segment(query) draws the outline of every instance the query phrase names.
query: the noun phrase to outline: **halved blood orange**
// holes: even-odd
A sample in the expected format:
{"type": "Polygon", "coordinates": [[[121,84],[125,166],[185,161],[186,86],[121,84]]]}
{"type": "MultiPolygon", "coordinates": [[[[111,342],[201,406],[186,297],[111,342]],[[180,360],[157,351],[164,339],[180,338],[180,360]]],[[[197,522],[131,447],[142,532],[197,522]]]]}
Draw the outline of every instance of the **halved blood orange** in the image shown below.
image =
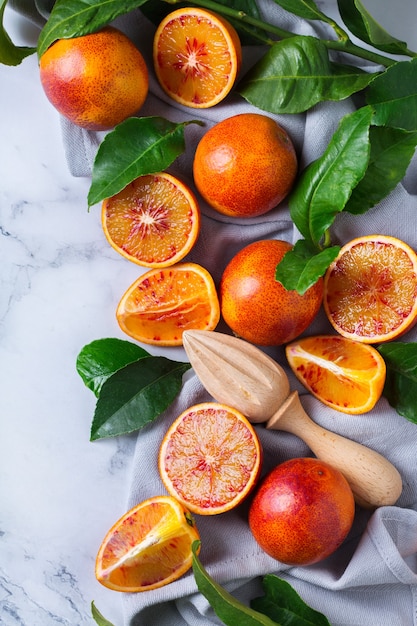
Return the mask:
{"type": "Polygon", "coordinates": [[[377,350],[372,346],[337,335],[322,335],[302,338],[291,343],[286,346],[286,354],[289,365],[296,376],[309,391],[326,405],[345,413],[352,414],[360,414],[370,411],[375,405],[381,396],[386,378],[386,368],[385,361],[377,350]]]}
{"type": "Polygon", "coordinates": [[[182,346],[182,333],[188,329],[213,330],[218,324],[220,317],[220,308],[216,288],[212,277],[206,269],[195,263],[180,263],[164,269],[151,269],[138,278],[127,290],[119,302],[116,313],[117,321],[124,332],[140,342],[162,346],[182,346]]]}
{"type": "Polygon", "coordinates": [[[342,247],[337,257],[328,268],[324,280],[324,308],[327,316],[334,329],[343,336],[366,343],[377,344],[395,339],[411,329],[417,321],[417,254],[408,244],[394,237],[385,235],[369,235],[354,239],[342,247]]]}
{"type": "Polygon", "coordinates": [[[199,534],[192,516],[178,501],[169,496],[155,496],[144,501],[134,507],[119,519],[106,534],[97,554],[95,571],[97,580],[106,587],[120,592],[137,592],[150,590],[161,587],[177,579],[192,566],[192,553],[191,546],[194,540],[199,540],[199,534]]]}
{"type": "Polygon", "coordinates": [[[189,7],[175,10],[163,19],[156,30],[153,47],[153,55],[155,71],[161,87],[173,100],[184,105],[195,108],[207,108],[213,106],[223,100],[233,87],[241,64],[241,46],[238,34],[232,25],[222,17],[204,9],[189,7]]]}
{"type": "Polygon", "coordinates": [[[166,433],[160,448],[159,457],[159,471],[163,482],[168,492],[191,511],[203,515],[212,515],[225,512],[239,505],[252,490],[259,478],[262,460],[262,449],[256,432],[245,416],[235,409],[223,404],[214,402],[207,402],[192,406],[183,412],[173,423],[166,433]]]}
{"type": "Polygon", "coordinates": [[[103,201],[102,206],[102,224],[105,235],[111,246],[124,257],[142,266],[157,268],[168,267],[183,259],[196,243],[200,229],[200,210],[195,196],[187,185],[169,173],[161,172],[139,177],[129,184],[117,194],[103,201]]]}

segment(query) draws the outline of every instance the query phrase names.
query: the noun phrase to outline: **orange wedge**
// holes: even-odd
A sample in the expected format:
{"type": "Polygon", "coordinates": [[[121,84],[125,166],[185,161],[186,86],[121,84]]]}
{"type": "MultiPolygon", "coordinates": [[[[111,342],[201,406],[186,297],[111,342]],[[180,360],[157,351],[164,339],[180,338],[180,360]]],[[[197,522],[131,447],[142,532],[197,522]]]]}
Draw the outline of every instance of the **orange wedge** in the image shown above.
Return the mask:
{"type": "Polygon", "coordinates": [[[289,365],[296,376],[309,391],[326,405],[345,413],[352,414],[360,414],[370,411],[375,405],[381,396],[385,382],[386,372],[385,362],[379,352],[373,346],[351,340],[338,335],[323,335],[303,338],[286,345],[286,354],[289,365]]]}
{"type": "Polygon", "coordinates": [[[193,247],[198,237],[200,229],[200,210],[193,192],[180,180],[166,172],[142,176],[133,181],[117,194],[103,201],[102,208],[102,225],[107,240],[114,249],[127,259],[142,266],[157,268],[168,267],[183,259],[193,247]]]}
{"type": "Polygon", "coordinates": [[[95,571],[97,580],[106,587],[120,592],[138,592],[159,588],[177,579],[192,566],[192,553],[191,544],[200,538],[192,516],[180,503],[170,496],[156,496],[142,502],[134,507],[118,520],[107,533],[98,551],[95,571]]]}
{"type": "Polygon", "coordinates": [[[212,330],[217,326],[220,316],[220,307],[215,285],[210,273],[200,265],[193,263],[180,263],[168,268],[149,270],[137,279],[128,289],[121,299],[117,308],[116,317],[121,329],[139,342],[162,346],[182,346],[182,333],[188,329],[212,330]]]}
{"type": "Polygon", "coordinates": [[[342,247],[337,257],[327,270],[324,280],[324,298],[323,303],[326,314],[334,329],[343,336],[366,343],[380,343],[396,339],[412,328],[417,320],[417,254],[412,248],[402,241],[391,236],[381,235],[370,235],[354,239],[342,247]]]}
{"type": "Polygon", "coordinates": [[[223,100],[233,87],[241,65],[241,46],[238,34],[232,25],[222,17],[204,9],[189,7],[175,10],[163,19],[156,30],[153,47],[154,68],[161,87],[174,101],[193,108],[207,108],[213,106],[223,100]]]}
{"type": "Polygon", "coordinates": [[[240,412],[223,404],[212,402],[208,402],[195,405],[184,411],[174,422],[168,430],[161,445],[159,455],[159,471],[166,490],[192,512],[203,515],[215,515],[229,510],[241,503],[252,490],[259,477],[262,460],[262,449],[254,428],[240,412]]]}

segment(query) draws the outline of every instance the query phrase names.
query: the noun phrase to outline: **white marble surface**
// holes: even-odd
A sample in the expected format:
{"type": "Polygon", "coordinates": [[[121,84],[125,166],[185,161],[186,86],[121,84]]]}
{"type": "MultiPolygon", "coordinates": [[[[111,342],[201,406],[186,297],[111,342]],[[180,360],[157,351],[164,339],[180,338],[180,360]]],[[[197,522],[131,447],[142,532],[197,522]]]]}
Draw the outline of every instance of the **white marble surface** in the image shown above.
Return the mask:
{"type": "MultiPolygon", "coordinates": [[[[94,559],[104,534],[125,509],[134,436],[89,443],[89,432],[95,404],[94,396],[83,384],[75,369],[76,355],[85,344],[100,337],[123,337],[114,318],[115,307],[122,292],[138,274],[137,269],[112,252],[104,238],[98,210],[87,211],[86,199],[90,180],[72,178],[67,169],[58,117],[47,102],[40,86],[36,56],[30,56],[18,67],[0,67],[0,153],[1,173],[0,196],[0,309],[1,313],[0,400],[1,428],[0,443],[0,625],[44,626],[93,624],[89,606],[93,599],[106,617],[118,626],[122,624],[120,596],[99,585],[94,576],[94,559]]],[[[34,43],[37,33],[6,10],[6,26],[15,41],[34,43]]]]}
{"type": "MultiPolygon", "coordinates": [[[[44,626],[93,624],[89,605],[93,599],[105,616],[117,626],[123,624],[119,595],[102,587],[94,578],[94,559],[104,534],[125,508],[135,436],[89,443],[89,434],[95,403],[94,395],[85,388],[75,369],[76,355],[85,344],[100,337],[124,337],[118,327],[114,313],[120,295],[138,274],[138,269],[113,253],[103,237],[98,209],[87,212],[86,199],[90,180],[73,178],[67,170],[58,116],[47,102],[40,86],[36,56],[30,56],[19,67],[0,66],[0,159],[1,167],[0,204],[0,309],[1,315],[0,466],[0,623],[5,626],[44,626]]],[[[35,44],[37,31],[6,8],[5,24],[14,41],[28,45],[35,44]]],[[[401,16],[416,10],[415,0],[406,9],[407,2],[402,0],[405,13],[396,12],[395,34],[408,36],[411,21],[406,19],[401,26],[401,16]]]]}

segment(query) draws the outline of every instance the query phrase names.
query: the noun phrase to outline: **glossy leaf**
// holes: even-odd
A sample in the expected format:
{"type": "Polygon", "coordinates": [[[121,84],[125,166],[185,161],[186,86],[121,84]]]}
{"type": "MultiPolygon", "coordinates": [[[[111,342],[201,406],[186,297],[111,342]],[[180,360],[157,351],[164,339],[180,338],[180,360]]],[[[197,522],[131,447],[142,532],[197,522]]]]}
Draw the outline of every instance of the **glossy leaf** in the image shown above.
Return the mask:
{"type": "Polygon", "coordinates": [[[280,5],[283,8],[289,12],[309,20],[318,20],[327,21],[330,19],[320,11],[316,3],[312,0],[274,0],[276,4],[280,5]]]}
{"type": "Polygon", "coordinates": [[[94,341],[83,347],[78,356],[76,362],[76,369],[87,387],[98,397],[102,386],[107,379],[117,371],[128,364],[146,356],[151,356],[148,352],[138,345],[128,341],[115,338],[105,338],[94,341]]]}
{"type": "Polygon", "coordinates": [[[80,36],[96,31],[109,23],[119,16],[139,7],[148,0],[57,0],[46,23],[41,32],[38,41],[38,57],[42,55],[52,43],[58,39],[80,36]]]}
{"type": "Polygon", "coordinates": [[[367,86],[373,76],[355,68],[329,62],[327,47],[320,40],[309,36],[294,36],[294,37],[277,42],[266,53],[250,70],[238,87],[239,93],[251,104],[263,110],[278,114],[291,114],[304,112],[319,102],[327,100],[337,101],[345,98],[367,86]]]}
{"type": "Polygon", "coordinates": [[[394,128],[386,127],[370,127],[370,158],[368,167],[364,177],[355,188],[346,205],[344,210],[354,214],[362,214],[377,204],[389,194],[403,179],[417,146],[417,132],[409,132],[394,128]]]}
{"type": "Polygon", "coordinates": [[[380,50],[393,54],[399,55],[407,53],[407,43],[392,36],[380,25],[366,9],[360,0],[338,0],[338,8],[343,21],[352,34],[361,40],[380,50]]]}
{"type": "Polygon", "coordinates": [[[289,583],[273,574],[269,574],[264,576],[262,583],[264,588],[265,596],[254,599],[251,603],[251,607],[275,620],[276,623],[288,626],[330,626],[330,623],[325,615],[308,606],[289,583]]]}
{"type": "Polygon", "coordinates": [[[319,246],[321,239],[336,217],[344,208],[354,188],[363,177],[367,168],[369,159],[369,131],[372,115],[371,107],[362,107],[356,111],[343,117],[322,156],[308,166],[302,173],[294,191],[289,198],[290,214],[297,228],[306,240],[312,242],[315,246],[319,246]]]}
{"type": "Polygon", "coordinates": [[[393,342],[389,342],[378,347],[378,350],[383,357],[387,367],[386,379],[383,391],[383,395],[397,412],[408,420],[417,424],[417,405],[416,401],[417,393],[417,343],[393,342]]]}
{"type": "Polygon", "coordinates": [[[96,607],[93,601],[91,604],[91,608],[92,616],[95,621],[98,625],[99,626],[114,626],[113,624],[106,619],[104,617],[96,607]]]}
{"type": "Polygon", "coordinates": [[[92,182],[88,195],[88,204],[91,206],[117,193],[139,176],[162,171],[168,167],[185,149],[184,129],[188,124],[194,122],[174,123],[160,117],[145,117],[141,118],[130,118],[116,126],[114,130],[107,134],[98,149],[93,166],[92,177],[92,182]]]}
{"type": "Polygon", "coordinates": [[[243,604],[235,598],[216,582],[203,567],[201,562],[197,555],[197,548],[200,542],[196,541],[192,544],[193,557],[192,566],[197,586],[200,592],[208,601],[216,614],[226,626],[277,626],[277,623],[273,621],[268,617],[243,604]]]}
{"type": "Polygon", "coordinates": [[[173,401],[181,389],[183,373],[191,367],[190,363],[184,363],[173,361],[165,357],[148,356],[132,363],[119,370],[104,382],[98,399],[91,429],[91,441],[106,437],[110,437],[133,432],[140,429],[160,415],[173,401]]]}
{"type": "MultiPolygon", "coordinates": [[[[157,25],[161,22],[163,18],[173,10],[173,6],[169,3],[157,1],[157,2],[146,2],[141,9],[143,14],[153,23],[157,25]]],[[[250,17],[261,19],[261,17],[256,0],[216,0],[216,4],[222,5],[236,11],[241,12],[250,17]]],[[[259,43],[257,39],[250,35],[256,30],[253,26],[249,27],[239,19],[234,19],[229,15],[225,15],[226,19],[232,23],[237,30],[242,44],[247,45],[259,43]]],[[[177,8],[188,5],[184,3],[177,8]]]]}
{"type": "Polygon", "coordinates": [[[298,240],[292,249],[287,252],[276,268],[276,279],[288,290],[294,290],[303,295],[324,274],[331,263],[336,257],[340,249],[338,246],[334,246],[319,250],[309,242],[305,240],[298,240]]]}
{"type": "Polygon", "coordinates": [[[12,41],[5,29],[3,21],[4,19],[4,13],[7,2],[7,0],[0,0],[0,63],[9,66],[17,66],[22,62],[24,58],[33,54],[36,52],[36,48],[23,46],[16,46],[12,41]]]}
{"type": "Polygon", "coordinates": [[[375,112],[373,124],[390,126],[410,131],[417,131],[417,58],[410,61],[397,62],[375,78],[370,84],[367,93],[367,101],[373,108],[375,112]]]}
{"type": "Polygon", "coordinates": [[[197,554],[197,550],[200,542],[195,540],[192,545],[193,559],[192,564],[194,576],[199,590],[209,602],[216,614],[226,626],[283,626],[331,626],[324,615],[309,607],[289,584],[274,575],[267,575],[262,579],[265,592],[265,596],[252,601],[250,607],[237,600],[212,578],[204,568],[197,554]]]}

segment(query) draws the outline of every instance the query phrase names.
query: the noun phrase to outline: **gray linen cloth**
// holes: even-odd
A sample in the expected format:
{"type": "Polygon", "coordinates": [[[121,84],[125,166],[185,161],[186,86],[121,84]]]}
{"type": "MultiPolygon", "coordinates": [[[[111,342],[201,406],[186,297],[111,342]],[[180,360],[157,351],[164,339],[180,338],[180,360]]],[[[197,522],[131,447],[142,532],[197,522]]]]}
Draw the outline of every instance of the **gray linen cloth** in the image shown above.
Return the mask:
{"type": "MultiPolygon", "coordinates": [[[[417,626],[417,426],[402,417],[382,398],[372,412],[361,416],[351,416],[331,410],[301,389],[286,365],[283,347],[266,350],[286,368],[293,389],[299,389],[304,410],[321,426],[364,444],[386,456],[401,472],[404,491],[395,506],[382,507],[373,512],[357,507],[354,525],[346,541],[332,556],[317,564],[306,567],[288,567],[264,554],[252,537],[247,524],[247,503],[228,513],[213,517],[196,516],[202,542],[201,560],[212,576],[245,603],[262,594],[261,581],[264,574],[275,573],[289,582],[311,606],[324,613],[333,626],[417,626]]],[[[263,238],[282,238],[294,243],[298,235],[291,221],[286,203],[259,219],[235,220],[218,215],[201,201],[203,220],[201,236],[188,259],[205,265],[218,283],[225,265],[238,250],[251,241],[263,238]]],[[[154,77],[150,53],[154,27],[136,10],[126,18],[118,18],[115,23],[131,37],[142,51],[150,69],[150,92],[140,116],[160,115],[174,121],[203,119],[207,126],[190,125],[186,129],[187,151],[169,168],[192,186],[191,165],[196,143],[210,125],[229,116],[254,109],[235,94],[213,109],[199,111],[176,105],[162,92],[154,77]]],[[[221,623],[197,588],[191,571],[174,583],[152,592],[122,595],[126,626],[207,626],[221,623]]],[[[414,159],[404,180],[382,203],[362,216],[340,215],[332,229],[333,242],[342,244],[358,235],[382,233],[400,237],[417,250],[417,163],[414,159]]],[[[150,496],[166,493],[157,470],[158,449],[166,429],[181,411],[195,403],[211,399],[191,369],[185,376],[181,393],[165,413],[138,434],[127,508],[150,496]]],[[[297,150],[301,169],[322,154],[341,117],[355,108],[354,98],[342,102],[320,104],[304,115],[273,116],[289,131],[297,150]]],[[[76,176],[89,176],[97,148],[104,135],[79,129],[62,119],[63,139],[70,171],[76,176]]],[[[301,440],[291,434],[269,431],[259,424],[257,428],[264,450],[264,474],[277,464],[291,457],[308,456],[312,453],[301,440]]],[[[318,22],[308,24],[285,12],[272,1],[259,0],[265,19],[294,32],[321,35],[326,32],[318,22]]],[[[12,0],[14,7],[39,24],[47,16],[51,1],[12,0]]],[[[331,328],[321,312],[308,330],[308,334],[329,333],[331,328]]],[[[243,71],[252,64],[262,50],[245,48],[243,71]]],[[[337,17],[337,0],[316,3],[325,12],[337,17]]],[[[403,340],[417,341],[416,330],[408,333],[403,340]]]]}

